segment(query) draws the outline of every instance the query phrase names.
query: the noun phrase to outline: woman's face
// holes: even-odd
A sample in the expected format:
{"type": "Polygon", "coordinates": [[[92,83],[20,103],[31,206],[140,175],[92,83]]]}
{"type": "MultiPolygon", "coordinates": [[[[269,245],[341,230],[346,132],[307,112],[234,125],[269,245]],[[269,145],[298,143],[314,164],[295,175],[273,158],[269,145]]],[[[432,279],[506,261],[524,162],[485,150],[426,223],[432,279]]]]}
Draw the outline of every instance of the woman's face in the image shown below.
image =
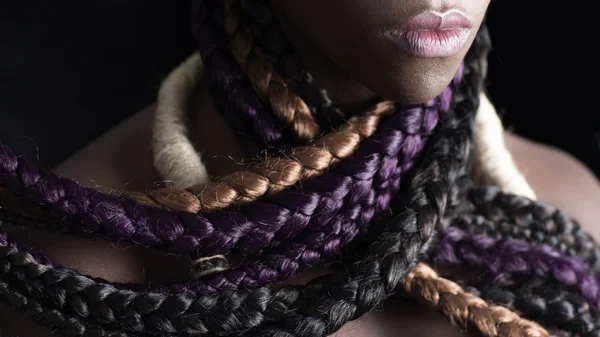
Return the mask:
{"type": "Polygon", "coordinates": [[[316,0],[312,1],[298,0],[273,0],[272,4],[284,22],[338,66],[346,75],[385,98],[407,103],[424,102],[440,94],[449,83],[474,39],[483,19],[490,0],[316,0]]]}

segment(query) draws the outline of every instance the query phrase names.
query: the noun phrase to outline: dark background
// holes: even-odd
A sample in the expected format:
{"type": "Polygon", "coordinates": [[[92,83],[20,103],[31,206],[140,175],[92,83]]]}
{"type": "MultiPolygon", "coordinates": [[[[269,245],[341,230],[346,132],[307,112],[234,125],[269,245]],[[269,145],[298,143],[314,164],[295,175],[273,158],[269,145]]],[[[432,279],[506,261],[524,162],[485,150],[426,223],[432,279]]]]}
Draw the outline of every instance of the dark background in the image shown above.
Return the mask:
{"type": "MultiPolygon", "coordinates": [[[[161,79],[179,62],[194,51],[194,42],[189,29],[188,0],[0,0],[0,137],[19,152],[31,156],[38,156],[44,165],[52,167],[114,125],[153,102],[161,79]]],[[[600,177],[600,146],[594,135],[600,130],[600,115],[586,106],[585,82],[590,82],[583,49],[584,29],[575,21],[577,8],[559,7],[552,1],[500,1],[492,1],[488,21],[495,49],[490,59],[489,90],[492,100],[502,114],[506,126],[521,135],[562,148],[580,159],[600,177]]]]}

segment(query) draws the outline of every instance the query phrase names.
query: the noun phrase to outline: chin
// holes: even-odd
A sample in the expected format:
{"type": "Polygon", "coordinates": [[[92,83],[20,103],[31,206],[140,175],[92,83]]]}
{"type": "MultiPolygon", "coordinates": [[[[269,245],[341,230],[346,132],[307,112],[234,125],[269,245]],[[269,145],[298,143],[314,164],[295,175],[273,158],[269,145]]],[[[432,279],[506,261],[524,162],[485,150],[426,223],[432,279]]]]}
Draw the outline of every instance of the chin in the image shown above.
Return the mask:
{"type": "Polygon", "coordinates": [[[379,80],[372,81],[371,85],[367,85],[371,90],[385,98],[401,103],[408,104],[416,104],[426,102],[440,95],[453,79],[460,64],[461,59],[448,61],[444,62],[418,62],[408,65],[406,64],[391,71],[381,71],[382,76],[376,76],[379,80]]]}
{"type": "Polygon", "coordinates": [[[454,77],[456,70],[450,70],[443,72],[436,71],[424,73],[420,72],[414,73],[410,76],[397,76],[393,78],[389,78],[388,81],[381,81],[371,89],[386,99],[405,104],[417,104],[426,102],[440,95],[443,91],[451,82],[454,77]]]}
{"type": "Polygon", "coordinates": [[[443,91],[449,84],[453,78],[449,78],[448,81],[432,83],[428,83],[428,84],[419,88],[411,88],[403,90],[401,93],[396,94],[396,97],[391,98],[393,101],[400,102],[407,104],[418,104],[426,102],[435,98],[440,95],[443,91]]]}

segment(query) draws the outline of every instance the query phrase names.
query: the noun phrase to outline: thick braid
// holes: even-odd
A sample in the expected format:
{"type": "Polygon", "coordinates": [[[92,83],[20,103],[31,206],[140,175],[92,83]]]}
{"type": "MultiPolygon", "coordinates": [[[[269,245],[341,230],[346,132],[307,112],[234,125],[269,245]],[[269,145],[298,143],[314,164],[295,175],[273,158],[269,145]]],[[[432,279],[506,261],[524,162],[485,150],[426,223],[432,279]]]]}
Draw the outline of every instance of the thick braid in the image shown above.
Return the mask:
{"type": "Polygon", "coordinates": [[[474,178],[482,183],[497,185],[505,192],[522,195],[532,199],[536,198],[535,193],[529,185],[522,174],[518,169],[514,161],[512,156],[506,147],[504,141],[504,131],[502,123],[494,107],[491,103],[486,95],[482,93],[481,102],[476,118],[475,144],[473,158],[474,178]]]}
{"type": "MultiPolygon", "coordinates": [[[[455,149],[454,148],[447,146],[442,146],[440,147],[446,150],[445,155],[448,156],[452,155],[454,159],[455,158],[457,157],[450,153],[448,153],[455,149]]],[[[456,132],[453,132],[458,125],[456,122],[452,122],[451,126],[453,127],[452,129],[447,131],[448,134],[453,134],[456,132]]],[[[440,138],[445,141],[445,136],[444,136],[441,135],[436,138],[440,138]]],[[[452,121],[454,120],[448,117],[444,120],[452,121]]],[[[465,152],[464,148],[461,153],[465,153],[465,152]]],[[[445,125],[444,124],[443,122],[441,126],[445,125]]]]}
{"type": "Polygon", "coordinates": [[[326,90],[320,88],[314,77],[303,69],[301,60],[294,48],[284,35],[283,30],[278,20],[272,11],[268,0],[242,0],[241,3],[252,31],[255,43],[270,61],[289,86],[297,92],[307,104],[314,117],[323,129],[329,129],[336,128],[349,117],[342,109],[336,106],[329,96],[326,90]]]}
{"type": "MultiPolygon", "coordinates": [[[[488,306],[485,302],[478,298],[462,291],[460,287],[451,281],[438,277],[433,270],[421,263],[407,276],[404,282],[404,289],[409,296],[417,299],[422,303],[445,314],[453,325],[463,330],[475,330],[485,336],[547,336],[543,328],[508,311],[494,306],[488,306]]],[[[10,304],[14,308],[23,312],[29,317],[37,320],[42,324],[55,328],[64,337],[93,337],[97,336],[132,337],[137,335],[122,331],[107,330],[95,324],[73,317],[65,318],[62,312],[47,307],[23,295],[17,290],[0,280],[0,299],[10,304]]],[[[572,319],[573,323],[584,322],[587,316],[583,310],[579,310],[578,320],[572,319]]],[[[268,336],[278,333],[275,331],[271,334],[268,328],[261,328],[261,336],[268,336]]],[[[584,337],[592,337],[590,333],[584,337]]],[[[498,300],[502,304],[508,304],[498,300]]],[[[564,319],[562,323],[567,324],[564,319]]]]}
{"type": "Polygon", "coordinates": [[[317,140],[314,145],[297,147],[284,156],[272,157],[252,166],[249,170],[242,170],[226,176],[213,183],[203,183],[188,187],[187,190],[161,189],[150,192],[147,198],[146,203],[154,201],[171,209],[197,213],[217,210],[254,201],[266,195],[273,195],[302,181],[323,173],[344,159],[353,155],[365,138],[370,137],[374,134],[382,118],[391,115],[395,109],[394,104],[390,102],[384,102],[377,105],[362,115],[354,117],[338,131],[324,136],[317,140]]]}
{"type": "Polygon", "coordinates": [[[271,8],[270,0],[241,0],[240,3],[243,13],[242,19],[245,26],[251,30],[253,37],[254,44],[259,47],[261,51],[267,59],[274,67],[276,72],[281,75],[292,88],[296,86],[305,72],[301,63],[300,57],[296,52],[294,47],[289,41],[285,35],[284,30],[275,14],[271,8]]]}
{"type": "MultiPolygon", "coordinates": [[[[342,167],[342,171],[330,173],[327,177],[322,177],[307,182],[302,190],[292,191],[277,198],[294,202],[298,208],[296,199],[306,199],[307,194],[311,189],[324,194],[318,206],[309,210],[318,215],[309,221],[312,228],[291,246],[287,245],[273,253],[267,252],[262,262],[210,277],[194,284],[194,289],[205,292],[264,284],[289,277],[317,262],[338,253],[339,249],[351,241],[369,223],[370,219],[388,206],[390,198],[398,191],[401,173],[411,168],[413,157],[419,152],[423,142],[420,134],[429,134],[437,122],[438,110],[448,110],[451,91],[447,88],[439,99],[424,105],[423,111],[419,106],[408,107],[394,116],[378,133],[381,140],[374,138],[364,142],[359,153],[342,167]],[[338,209],[332,208],[332,197],[327,195],[323,187],[329,188],[344,199],[335,202],[338,209]],[[357,181],[353,185],[347,184],[347,174],[357,181]],[[384,156],[374,156],[378,152],[383,152],[384,156]],[[405,132],[397,132],[396,127],[405,130],[405,132]],[[331,178],[336,178],[332,185],[331,178]],[[348,190],[342,193],[341,188],[348,190]],[[344,172],[344,176],[336,175],[344,172]]],[[[60,222],[68,226],[62,228],[85,234],[86,228],[77,228],[75,223],[60,222]]],[[[264,233],[254,231],[249,237],[240,239],[256,244],[256,236],[264,233]]],[[[220,256],[218,269],[225,270],[224,259],[220,256]]],[[[265,232],[263,238],[272,238],[274,230],[265,232]]],[[[201,259],[212,269],[214,260],[201,259]]],[[[199,276],[205,275],[203,268],[197,272],[199,276]]],[[[291,238],[289,231],[284,231],[286,237],[291,238]]],[[[257,208],[257,205],[249,205],[248,208],[257,208]]],[[[243,214],[254,214],[246,210],[243,214]]],[[[215,252],[210,256],[224,253],[215,252]]],[[[140,209],[136,207],[135,212],[139,213],[140,209]]],[[[189,244],[183,247],[189,250],[189,244]]],[[[366,128],[373,128],[367,123],[366,128]]],[[[265,215],[256,213],[257,217],[265,215]]],[[[295,221],[292,215],[289,220],[295,221]]],[[[281,220],[273,220],[278,224],[281,220]]],[[[251,254],[252,250],[244,253],[251,254]]],[[[283,226],[282,231],[288,229],[283,226]]]]}
{"type": "Polygon", "coordinates": [[[490,186],[478,186],[469,190],[468,197],[460,206],[459,216],[453,219],[452,226],[476,234],[483,234],[497,238],[510,238],[548,245],[554,249],[579,260],[596,276],[600,275],[600,248],[592,236],[581,228],[577,221],[571,218],[564,212],[548,204],[517,195],[503,193],[499,188],[490,186]]]}
{"type": "Polygon", "coordinates": [[[256,154],[263,151],[273,152],[270,150],[285,148],[292,144],[293,135],[281,125],[270,108],[257,97],[249,80],[233,57],[227,35],[224,30],[223,21],[218,19],[223,17],[222,0],[206,1],[192,1],[192,27],[193,33],[198,43],[198,48],[205,66],[208,88],[213,102],[217,108],[223,115],[240,140],[239,144],[245,148],[246,152],[256,154]],[[213,14],[219,12],[218,16],[213,14]]]}
{"type": "Polygon", "coordinates": [[[65,315],[60,311],[44,305],[20,293],[5,282],[0,279],[0,300],[6,303],[12,308],[19,311],[27,317],[36,321],[45,326],[52,328],[53,333],[65,337],[136,337],[139,335],[112,329],[107,329],[103,328],[97,324],[87,322],[83,320],[65,315]]]}
{"type": "MultiPolygon", "coordinates": [[[[470,149],[470,132],[463,134],[455,124],[447,134],[442,129],[435,135],[449,142],[444,144],[437,143],[430,156],[425,157],[411,184],[411,196],[406,203],[398,208],[405,210],[388,223],[386,230],[371,247],[365,259],[347,268],[346,273],[351,277],[338,283],[335,276],[331,278],[333,284],[321,285],[321,281],[313,286],[309,285],[309,289],[316,289],[317,294],[310,296],[304,296],[305,300],[296,309],[282,313],[283,321],[269,329],[269,335],[296,336],[325,336],[337,331],[345,322],[356,318],[380,305],[396,287],[404,275],[411,269],[423,246],[430,238],[443,212],[448,195],[448,189],[464,170],[470,149]]],[[[481,69],[475,60],[474,72],[469,72],[470,68],[466,67],[466,96],[457,98],[465,100],[456,107],[457,113],[473,114],[477,105],[480,77],[474,74],[481,69]]],[[[458,118],[457,124],[471,131],[472,120],[468,118],[458,118]]]]}
{"type": "Polygon", "coordinates": [[[284,123],[292,128],[299,139],[309,141],[315,138],[320,132],[320,127],[313,118],[310,110],[303,100],[291,91],[283,79],[275,73],[273,68],[252,40],[252,34],[247,27],[243,27],[241,7],[238,0],[225,0],[225,30],[229,36],[233,55],[251,81],[258,96],[264,101],[269,102],[276,116],[284,123]]]}
{"type": "Polygon", "coordinates": [[[590,306],[585,299],[578,295],[572,293],[555,284],[548,284],[541,280],[533,280],[516,286],[506,287],[491,286],[479,291],[481,297],[493,303],[521,312],[523,316],[542,323],[546,326],[562,330],[568,332],[571,336],[592,337],[600,336],[600,312],[597,307],[590,306]]]}
{"type": "Polygon", "coordinates": [[[182,188],[211,181],[202,159],[188,138],[188,129],[186,125],[186,110],[189,105],[189,98],[198,87],[203,70],[202,62],[199,53],[194,53],[164,80],[158,94],[155,115],[152,126],[152,148],[154,165],[161,177],[176,188],[182,188]]]}
{"type": "MultiPolygon", "coordinates": [[[[202,318],[210,318],[212,332],[216,334],[230,334],[234,331],[242,332],[266,323],[279,321],[282,316],[299,324],[290,326],[282,322],[276,324],[284,331],[290,330],[299,336],[325,335],[337,330],[346,322],[376,307],[394,290],[404,274],[413,266],[423,243],[427,242],[446,205],[448,189],[458,176],[457,172],[464,172],[470,147],[469,137],[471,128],[473,120],[459,116],[472,115],[476,108],[480,78],[477,72],[466,69],[469,80],[465,86],[467,95],[458,95],[457,111],[459,118],[450,120],[449,126],[433,136],[438,140],[432,142],[432,148],[419,167],[410,188],[412,196],[406,199],[407,203],[400,205],[398,209],[405,210],[390,223],[388,230],[373,247],[366,259],[354,265],[349,273],[333,277],[327,276],[314,281],[309,287],[282,286],[273,289],[265,288],[247,291],[197,295],[183,294],[185,300],[177,298],[181,295],[157,293],[145,294],[126,293],[119,296],[120,291],[108,285],[101,285],[77,275],[67,278],[56,278],[67,271],[57,267],[45,271],[54,273],[52,277],[35,277],[55,284],[53,288],[62,283],[72,289],[65,293],[76,294],[87,285],[94,285],[94,291],[104,295],[88,305],[98,306],[108,299],[118,300],[119,305],[103,306],[123,308],[119,313],[127,313],[130,329],[133,317],[147,331],[176,327],[186,332],[205,333],[205,325],[201,324],[202,318]],[[151,297],[151,302],[133,300],[136,296],[151,297]],[[268,310],[267,303],[277,303],[278,311],[268,310]],[[139,313],[133,303],[147,303],[139,313]],[[174,313],[168,303],[179,303],[174,313]],[[310,331],[303,329],[308,323],[314,330],[310,331]],[[171,319],[165,321],[165,312],[171,319]],[[351,292],[338,292],[344,288],[351,292]],[[371,294],[366,298],[358,294],[371,294]],[[346,310],[338,310],[342,304],[346,310]],[[224,318],[215,320],[215,316],[224,318]],[[124,304],[122,299],[129,299],[124,304]],[[166,321],[171,325],[165,327],[166,321]]],[[[32,260],[27,258],[27,264],[20,267],[37,268],[32,260]]],[[[22,274],[26,276],[37,275],[32,271],[22,274]]],[[[117,322],[125,322],[123,317],[118,316],[117,322]]]]}
{"type": "Polygon", "coordinates": [[[467,293],[457,284],[449,280],[439,277],[433,269],[421,263],[408,275],[404,283],[404,292],[427,306],[443,313],[452,324],[463,330],[479,332],[483,336],[540,336],[548,336],[548,332],[538,324],[522,318],[515,313],[497,305],[489,305],[479,297],[467,293]]]}
{"type": "Polygon", "coordinates": [[[561,284],[572,287],[582,294],[591,304],[596,306],[600,305],[600,286],[598,282],[581,263],[574,259],[563,255],[546,245],[532,244],[524,241],[511,239],[499,240],[491,237],[469,233],[456,228],[450,227],[442,235],[432,254],[432,260],[437,263],[442,263],[454,265],[461,264],[479,268],[484,268],[487,272],[485,277],[493,279],[493,283],[502,285],[514,282],[520,276],[530,276],[553,279],[561,284]]]}
{"type": "MultiPolygon", "coordinates": [[[[426,306],[445,315],[452,325],[475,336],[498,337],[549,337],[548,331],[536,323],[520,317],[515,313],[501,306],[490,305],[480,298],[466,292],[457,284],[449,280],[440,277],[427,265],[420,263],[407,275],[403,282],[403,295],[415,299],[426,306]]],[[[269,326],[245,335],[249,337],[292,337],[300,334],[286,333],[273,326],[269,326]]],[[[310,327],[306,325],[301,328],[309,331],[310,327]]],[[[298,324],[294,321],[289,321],[288,324],[298,324]]],[[[310,336],[310,331],[302,335],[310,336]]],[[[341,292],[347,291],[349,289],[342,289],[341,292]]]]}
{"type": "MultiPolygon", "coordinates": [[[[205,249],[197,253],[206,255],[227,254],[234,247],[247,254],[263,248],[268,242],[245,239],[246,234],[261,227],[269,233],[267,240],[282,238],[290,239],[311,222],[321,227],[345,205],[344,200],[358,204],[367,197],[364,193],[369,190],[378,170],[389,169],[389,165],[380,165],[375,161],[387,158],[401,158],[395,163],[405,169],[409,168],[424,142],[426,135],[431,132],[437,121],[437,109],[408,110],[403,114],[398,114],[377,134],[382,138],[369,139],[369,146],[364,146],[360,155],[352,157],[347,166],[324,177],[318,177],[307,182],[303,189],[292,189],[279,194],[271,203],[252,203],[242,208],[208,214],[193,214],[177,213],[137,204],[132,201],[115,196],[106,195],[80,185],[69,179],[57,177],[50,172],[40,168],[25,158],[18,158],[0,143],[0,173],[4,186],[30,202],[41,202],[58,215],[71,216],[84,222],[82,232],[117,239],[129,238],[146,245],[166,245],[171,252],[183,254],[205,249]],[[241,235],[228,234],[232,226],[242,229],[241,235]],[[204,245],[203,242],[221,242],[222,245],[204,245]],[[333,177],[338,183],[332,185],[333,177]],[[357,195],[358,187],[363,192],[357,195]],[[348,194],[353,189],[355,194],[348,194]],[[383,155],[374,156],[378,152],[383,155]]],[[[367,122],[362,125],[355,124],[357,130],[375,130],[373,123],[367,122]]],[[[295,157],[307,157],[311,151],[297,151],[295,157]]],[[[328,158],[336,161],[338,156],[346,156],[341,150],[328,158]]],[[[382,201],[391,196],[394,190],[378,196],[382,201]]],[[[172,189],[170,198],[176,199],[178,191],[172,189]]],[[[389,185],[390,181],[376,181],[381,186],[389,185]]],[[[386,202],[371,206],[385,208],[386,202]]],[[[359,220],[365,225],[370,217],[359,220]]],[[[271,165],[279,165],[274,159],[271,165]]],[[[349,134],[340,134],[347,139],[349,134]]]]}
{"type": "MultiPolygon", "coordinates": [[[[69,337],[137,337],[137,335],[124,332],[113,329],[106,329],[97,324],[66,315],[61,311],[44,304],[14,288],[9,282],[0,276],[0,301],[2,301],[14,309],[19,311],[29,318],[37,321],[41,324],[49,327],[62,336],[69,337]]],[[[6,247],[8,243],[4,235],[0,235],[0,251],[6,247]]],[[[0,270],[4,271],[11,267],[2,261],[0,264],[0,270]]],[[[2,220],[0,220],[0,232],[2,229],[2,220]]],[[[15,219],[23,218],[18,215],[15,219]]]]}

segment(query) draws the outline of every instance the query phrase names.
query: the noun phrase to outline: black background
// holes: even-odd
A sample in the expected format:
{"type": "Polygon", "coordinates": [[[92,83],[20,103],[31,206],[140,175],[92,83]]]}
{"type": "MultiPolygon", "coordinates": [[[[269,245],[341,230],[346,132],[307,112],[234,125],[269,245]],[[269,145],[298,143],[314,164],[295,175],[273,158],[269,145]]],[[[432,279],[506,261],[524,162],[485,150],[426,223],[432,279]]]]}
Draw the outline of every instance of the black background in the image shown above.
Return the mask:
{"type": "MultiPolygon", "coordinates": [[[[189,0],[6,0],[0,2],[0,137],[22,154],[39,157],[43,165],[53,166],[121,121],[153,101],[161,79],[178,63],[194,51],[194,42],[189,29],[189,0]]],[[[586,105],[585,82],[590,82],[583,42],[587,34],[576,20],[579,8],[550,1],[499,1],[493,1],[487,16],[494,45],[494,51],[490,58],[489,91],[507,126],[518,134],[562,148],[576,156],[600,176],[600,146],[594,135],[600,129],[600,114],[586,105]]]]}

